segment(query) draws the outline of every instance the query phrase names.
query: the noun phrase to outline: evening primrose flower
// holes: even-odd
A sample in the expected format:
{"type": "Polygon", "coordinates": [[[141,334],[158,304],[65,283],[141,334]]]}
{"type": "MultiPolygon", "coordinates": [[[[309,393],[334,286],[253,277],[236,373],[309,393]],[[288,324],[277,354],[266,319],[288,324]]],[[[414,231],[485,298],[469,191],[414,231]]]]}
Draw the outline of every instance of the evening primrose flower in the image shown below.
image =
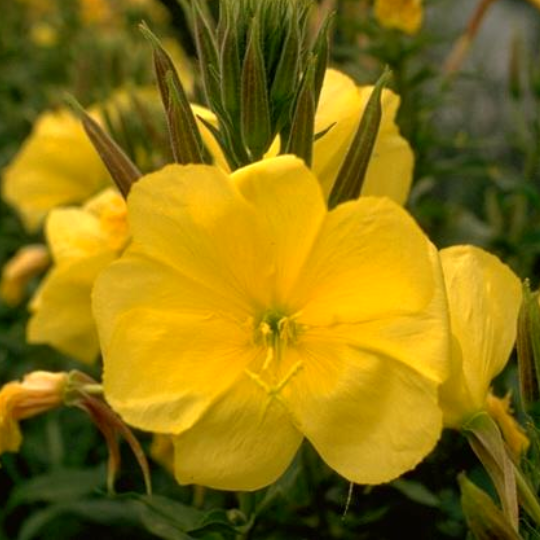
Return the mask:
{"type": "Polygon", "coordinates": [[[452,332],[451,369],[449,379],[441,386],[441,406],[443,410],[445,425],[458,430],[475,413],[485,410],[492,380],[502,371],[509,359],[516,337],[518,315],[522,296],[520,280],[511,270],[496,257],[478,248],[471,246],[457,246],[442,250],[440,254],[447,290],[452,332]]]}
{"type": "Polygon", "coordinates": [[[43,113],[37,120],[31,134],[8,167],[4,170],[2,186],[2,197],[17,209],[25,225],[31,230],[35,230],[42,221],[47,212],[56,206],[81,202],[105,187],[110,182],[110,178],[99,156],[88,139],[78,118],[66,109],[43,113]]]}
{"type": "Polygon", "coordinates": [[[126,422],[142,429],[174,436],[176,478],[181,484],[194,483],[222,489],[253,490],[270,484],[286,470],[305,436],[329,465],[350,481],[372,485],[390,480],[415,466],[433,447],[440,434],[442,417],[437,398],[439,386],[446,376],[448,327],[445,294],[436,251],[408,214],[387,198],[363,197],[328,210],[317,179],[298,157],[285,156],[264,160],[227,175],[218,168],[204,165],[170,165],[134,183],[127,204],[133,241],[121,257],[99,275],[93,294],[94,311],[104,358],[104,387],[107,400],[126,422]]]}
{"type": "Polygon", "coordinates": [[[46,224],[46,233],[54,264],[29,305],[32,315],[27,328],[27,336],[30,343],[46,343],[83,362],[92,362],[98,357],[99,346],[90,306],[91,289],[98,273],[117,257],[128,240],[125,202],[119,194],[111,188],[94,197],[82,208],[73,207],[52,210],[46,224]]]}
{"type": "Polygon", "coordinates": [[[414,34],[418,32],[422,24],[423,18],[423,13],[422,0],[375,0],[375,16],[378,22],[384,27],[397,29],[409,34],[414,34]]]}
{"type": "Polygon", "coordinates": [[[54,373],[42,371],[36,371],[26,375],[21,382],[11,382],[3,386],[0,390],[0,455],[5,452],[15,452],[19,450],[22,441],[22,437],[19,425],[20,421],[48,411],[61,405],[63,401],[63,394],[67,379],[67,373],[54,373]]]}

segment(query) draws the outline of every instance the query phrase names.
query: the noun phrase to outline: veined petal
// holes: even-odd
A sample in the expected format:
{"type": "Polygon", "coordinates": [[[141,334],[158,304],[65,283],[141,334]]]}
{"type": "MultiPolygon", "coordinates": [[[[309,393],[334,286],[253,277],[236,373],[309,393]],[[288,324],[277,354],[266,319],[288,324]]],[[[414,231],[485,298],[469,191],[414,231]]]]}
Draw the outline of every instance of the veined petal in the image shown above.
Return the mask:
{"type": "Polygon", "coordinates": [[[99,351],[99,343],[91,310],[90,297],[92,287],[97,275],[117,256],[111,252],[103,252],[96,255],[67,262],[52,269],[43,281],[30,306],[32,315],[27,328],[27,337],[29,342],[50,344],[62,352],[89,364],[97,358],[99,351]]]}
{"type": "MultiPolygon", "coordinates": [[[[401,363],[433,382],[440,384],[449,376],[449,347],[448,338],[450,330],[445,289],[437,251],[434,246],[431,246],[431,256],[433,263],[433,272],[436,282],[430,302],[422,309],[410,314],[372,320],[357,324],[337,324],[324,328],[307,326],[302,337],[306,340],[323,340],[328,343],[334,342],[339,346],[344,343],[367,354],[401,363]]],[[[301,315],[298,323],[303,324],[301,315]]]]}
{"type": "Polygon", "coordinates": [[[273,159],[268,159],[238,170],[231,177],[241,193],[254,207],[263,224],[267,236],[272,239],[272,249],[274,253],[274,267],[270,269],[275,287],[273,303],[279,305],[294,286],[300,271],[318,233],[326,214],[326,206],[317,179],[299,158],[292,156],[283,156],[273,159]]]}
{"type": "MultiPolygon", "coordinates": [[[[210,289],[202,281],[194,280],[178,271],[178,269],[161,261],[148,257],[137,244],[132,244],[121,258],[104,270],[97,280],[93,292],[93,309],[99,332],[102,349],[104,353],[108,351],[112,333],[121,315],[135,308],[154,310],[158,308],[168,312],[187,312],[206,317],[214,315],[231,316],[236,313],[242,314],[246,308],[244,302],[222,295],[219,290],[210,289]]],[[[249,326],[252,322],[247,314],[236,319],[237,324],[249,326]]]]}
{"type": "Polygon", "coordinates": [[[110,343],[104,353],[104,385],[107,399],[116,411],[129,423],[139,428],[161,433],[178,433],[191,427],[205,410],[243,374],[255,354],[249,346],[250,334],[236,322],[218,315],[160,310],[158,304],[155,309],[131,309],[117,319],[110,343]]]}
{"type": "MultiPolygon", "coordinates": [[[[335,70],[327,70],[316,116],[315,133],[321,132],[333,125],[327,133],[315,142],[313,154],[313,170],[319,179],[326,199],[330,193],[341,165],[351,143],[372,90],[373,86],[357,87],[349,77],[335,70]]],[[[380,127],[362,189],[362,196],[388,196],[400,205],[404,204],[408,196],[412,179],[414,160],[412,151],[408,143],[400,134],[395,120],[400,100],[392,91],[385,89],[382,95],[382,115],[380,127]]]]}
{"type": "Polygon", "coordinates": [[[53,113],[46,113],[39,118],[30,137],[26,141],[21,150],[9,166],[5,169],[2,188],[4,198],[18,209],[27,226],[32,229],[37,227],[46,213],[55,206],[82,201],[109,183],[110,178],[97,153],[88,139],[78,119],[66,110],[53,113]]]}
{"type": "Polygon", "coordinates": [[[265,270],[272,267],[272,239],[264,235],[256,212],[241,195],[227,176],[217,168],[203,165],[170,165],[155,173],[145,176],[134,185],[128,200],[130,229],[137,242],[149,256],[166,262],[191,279],[200,283],[237,303],[239,299],[244,300],[246,311],[250,300],[266,306],[270,293],[268,282],[270,275],[265,275],[265,270]]]}
{"type": "Polygon", "coordinates": [[[328,465],[352,482],[363,484],[379,484],[393,479],[416,466],[435,446],[442,428],[442,415],[437,402],[437,384],[399,362],[377,355],[372,355],[353,346],[331,342],[312,340],[297,353],[304,367],[283,390],[282,395],[290,409],[298,428],[314,446],[328,465]]]}
{"type": "Polygon", "coordinates": [[[182,484],[202,484],[216,489],[239,490],[256,490],[271,484],[283,473],[291,462],[303,438],[291,422],[288,412],[279,400],[270,396],[244,374],[231,388],[212,404],[193,427],[175,437],[175,471],[178,482],[182,484]]]}
{"type": "Polygon", "coordinates": [[[516,338],[517,319],[522,297],[520,281],[514,273],[496,257],[478,248],[471,246],[456,246],[440,251],[448,298],[452,332],[454,340],[451,375],[441,389],[441,405],[445,413],[445,422],[454,427],[467,416],[483,408],[492,379],[501,372],[508,360],[516,338]]]}
{"type": "Polygon", "coordinates": [[[302,270],[302,277],[292,294],[291,303],[293,310],[301,310],[301,322],[314,326],[326,326],[334,324],[362,322],[410,314],[423,310],[431,300],[435,292],[434,263],[430,255],[429,241],[408,214],[396,204],[385,198],[362,197],[358,200],[340,205],[328,214],[315,244],[302,270]]]}

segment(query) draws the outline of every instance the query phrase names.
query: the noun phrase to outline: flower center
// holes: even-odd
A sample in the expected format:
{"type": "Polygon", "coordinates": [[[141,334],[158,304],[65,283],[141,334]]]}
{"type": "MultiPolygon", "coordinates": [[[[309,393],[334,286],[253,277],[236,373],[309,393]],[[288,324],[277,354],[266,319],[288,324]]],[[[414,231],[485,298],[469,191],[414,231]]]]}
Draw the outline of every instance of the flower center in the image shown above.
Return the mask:
{"type": "Polygon", "coordinates": [[[274,359],[279,363],[286,346],[296,341],[298,336],[299,329],[299,325],[295,322],[294,317],[287,316],[282,310],[273,309],[265,312],[255,328],[255,343],[266,347],[267,353],[263,368],[265,371],[274,359]]]}

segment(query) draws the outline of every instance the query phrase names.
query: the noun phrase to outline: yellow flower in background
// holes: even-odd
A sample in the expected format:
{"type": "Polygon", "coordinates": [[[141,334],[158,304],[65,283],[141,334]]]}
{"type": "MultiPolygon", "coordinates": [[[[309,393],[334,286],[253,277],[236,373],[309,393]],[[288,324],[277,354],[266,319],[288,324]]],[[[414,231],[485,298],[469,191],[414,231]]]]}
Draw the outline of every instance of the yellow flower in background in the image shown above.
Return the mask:
{"type": "Polygon", "coordinates": [[[409,34],[414,34],[419,31],[423,21],[423,13],[422,0],[375,0],[374,12],[376,20],[384,27],[397,29],[409,34]]]}
{"type": "MultiPolygon", "coordinates": [[[[336,70],[327,69],[315,118],[315,133],[323,132],[332,126],[328,132],[314,143],[312,169],[321,183],[325,198],[329,196],[341,165],[353,138],[373,87],[369,86],[358,87],[348,76],[336,70]]],[[[408,196],[413,176],[414,158],[411,148],[405,139],[400,135],[395,119],[399,105],[399,97],[390,90],[384,90],[382,101],[383,116],[361,195],[388,196],[400,204],[404,204],[408,196]]],[[[218,145],[208,129],[199,121],[199,127],[205,143],[215,160],[215,164],[225,171],[229,171],[226,161],[218,145]]],[[[201,107],[195,106],[193,111],[208,122],[217,124],[213,113],[201,107]]],[[[279,142],[275,141],[266,157],[275,157],[279,147],[279,142]]]]}
{"type": "Polygon", "coordinates": [[[434,447],[442,427],[437,388],[447,375],[447,312],[442,275],[435,249],[406,212],[387,198],[363,197],[328,211],[316,176],[295,156],[267,159],[227,175],[217,167],[171,165],[136,182],[127,201],[133,242],[123,255],[99,276],[93,294],[95,315],[104,357],[104,389],[108,401],[127,423],[152,432],[174,435],[176,479],[182,484],[193,483],[224,489],[255,490],[271,483],[285,471],[305,436],[329,465],[352,482],[375,484],[390,480],[415,466],[434,447]]]}
{"type": "Polygon", "coordinates": [[[467,419],[479,411],[486,410],[486,403],[491,382],[505,367],[515,342],[518,316],[522,296],[520,280],[511,270],[496,257],[478,248],[470,246],[458,246],[442,250],[440,254],[447,291],[451,322],[452,340],[450,378],[441,386],[441,405],[446,426],[459,429],[467,419]]]}
{"type": "Polygon", "coordinates": [[[50,263],[50,258],[48,249],[43,245],[37,244],[22,247],[3,267],[0,283],[0,297],[6,304],[14,306],[20,303],[25,295],[27,286],[32,279],[44,272],[50,263]]]}
{"type": "MultiPolygon", "coordinates": [[[[335,70],[329,69],[326,73],[315,120],[315,133],[321,132],[333,125],[329,132],[314,143],[312,168],[315,174],[320,180],[325,197],[328,198],[337,176],[340,167],[351,143],[374,86],[358,86],[347,76],[335,70]]],[[[413,176],[414,158],[413,153],[407,141],[400,135],[395,119],[400,103],[399,97],[390,90],[384,89],[382,96],[382,119],[362,190],[362,195],[387,196],[403,206],[408,196],[413,176]]]]}
{"type": "MultiPolygon", "coordinates": [[[[353,139],[368,100],[374,86],[357,86],[351,78],[336,70],[328,69],[326,73],[315,118],[315,133],[323,132],[332,126],[330,130],[314,143],[312,169],[320,182],[325,198],[328,199],[342,163],[353,139]]],[[[400,134],[395,119],[400,103],[399,97],[390,90],[385,89],[382,96],[382,118],[378,134],[362,190],[363,196],[387,196],[402,206],[407,201],[413,177],[414,156],[409,144],[400,134]]],[[[223,170],[229,172],[225,157],[210,131],[199,121],[199,128],[205,144],[214,158],[214,164],[223,170]]],[[[212,112],[199,106],[193,106],[194,113],[210,123],[216,125],[216,118],[212,112]]],[[[279,141],[275,140],[266,157],[275,157],[279,150],[279,141]]]]}
{"type": "Polygon", "coordinates": [[[18,210],[24,223],[29,229],[34,230],[38,227],[48,211],[59,205],[81,202],[97,192],[110,182],[109,175],[85,133],[79,119],[66,109],[55,112],[46,112],[39,117],[30,136],[8,167],[4,170],[2,186],[2,197],[18,210]]]}
{"type": "Polygon", "coordinates": [[[89,201],[84,207],[56,209],[51,212],[46,223],[46,235],[54,263],[30,304],[31,317],[27,330],[28,341],[32,343],[46,343],[83,362],[95,361],[99,353],[99,346],[90,305],[91,289],[98,274],[118,256],[128,241],[128,231],[125,202],[116,191],[109,189],[89,201]]]}
{"type": "Polygon", "coordinates": [[[63,401],[63,394],[67,379],[67,373],[53,373],[42,371],[36,371],[26,375],[22,382],[12,382],[5,385],[0,389],[0,455],[5,452],[15,452],[19,450],[22,440],[19,424],[20,421],[40,414],[61,405],[63,401]]]}

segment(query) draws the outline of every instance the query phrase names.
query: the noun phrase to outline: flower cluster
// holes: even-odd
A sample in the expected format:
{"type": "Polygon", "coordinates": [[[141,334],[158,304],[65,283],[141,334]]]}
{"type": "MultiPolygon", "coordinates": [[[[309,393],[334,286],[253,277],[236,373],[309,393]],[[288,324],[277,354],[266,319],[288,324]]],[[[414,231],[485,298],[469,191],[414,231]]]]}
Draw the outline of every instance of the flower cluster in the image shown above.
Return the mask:
{"type": "MultiPolygon", "coordinates": [[[[192,15],[208,108],[190,103],[169,55],[146,27],[143,31],[153,45],[157,80],[166,115],[173,164],[144,152],[123,152],[100,113],[82,114],[82,126],[70,112],[46,113],[4,175],[3,190],[31,229],[44,221],[47,247],[17,260],[3,278],[4,296],[19,300],[25,283],[51,261],[51,267],[29,303],[28,341],[47,344],[87,364],[102,356],[104,397],[125,423],[158,436],[156,446],[171,452],[175,477],[180,484],[197,484],[219,489],[249,491],[268,486],[283,474],[306,439],[331,468],[353,483],[378,484],[395,479],[421,462],[436,446],[444,426],[470,433],[473,448],[495,455],[500,449],[487,445],[476,418],[492,415],[518,462],[529,440],[509,413],[509,398],[499,399],[491,391],[492,380],[505,368],[514,346],[522,294],[519,278],[496,257],[474,246],[455,246],[438,251],[405,208],[412,181],[413,153],[395,123],[400,97],[385,87],[385,74],[375,86],[358,87],[349,77],[326,66],[328,24],[324,21],[313,42],[306,41],[308,1],[242,1],[240,10],[232,0],[222,0],[223,14],[214,36],[205,11],[195,1],[192,15]],[[289,22],[277,33],[275,14],[289,22]]],[[[37,373],[18,383],[9,383],[0,393],[0,451],[17,451],[21,440],[18,421],[61,404],[65,377],[37,373]]],[[[421,1],[385,2],[375,2],[375,15],[384,24],[413,34],[422,23],[421,1]]],[[[506,491],[500,498],[512,524],[516,519],[506,491]]]]}

